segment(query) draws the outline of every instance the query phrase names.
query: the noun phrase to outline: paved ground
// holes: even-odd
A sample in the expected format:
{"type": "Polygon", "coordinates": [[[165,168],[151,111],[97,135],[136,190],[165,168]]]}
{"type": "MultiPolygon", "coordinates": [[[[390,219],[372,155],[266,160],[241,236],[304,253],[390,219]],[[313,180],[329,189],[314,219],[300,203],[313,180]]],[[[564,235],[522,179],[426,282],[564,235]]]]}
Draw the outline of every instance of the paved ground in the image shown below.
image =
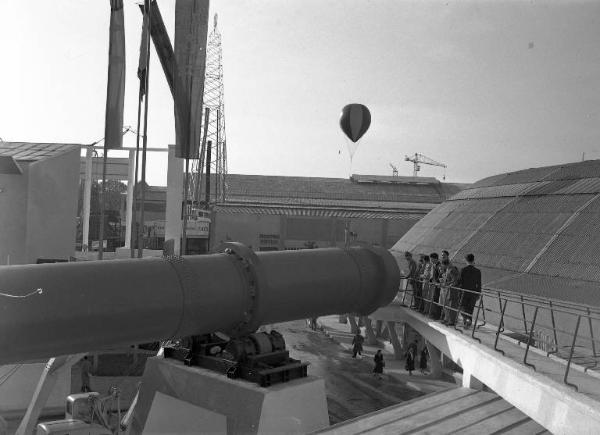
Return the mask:
{"type": "Polygon", "coordinates": [[[391,346],[381,346],[386,364],[383,379],[379,380],[372,375],[373,363],[373,356],[378,347],[366,346],[362,357],[353,358],[350,352],[352,336],[349,332],[349,325],[340,324],[337,320],[337,315],[318,319],[323,330],[311,331],[304,320],[280,324],[275,326],[285,337],[291,356],[310,363],[309,374],[322,377],[325,381],[330,420],[332,424],[362,415],[430,393],[456,387],[455,384],[431,379],[417,371],[411,376],[404,370],[404,361],[394,361],[391,346]]]}
{"type": "MultiPolygon", "coordinates": [[[[320,330],[312,331],[304,320],[279,324],[274,327],[284,335],[291,357],[311,363],[308,369],[310,374],[322,377],[325,381],[330,423],[334,424],[416,398],[426,394],[458,387],[452,383],[432,379],[426,374],[421,374],[417,369],[411,377],[404,369],[404,361],[393,361],[393,350],[389,344],[382,344],[378,347],[365,345],[362,357],[352,358],[351,349],[352,335],[349,331],[349,325],[338,323],[338,315],[319,319],[320,330]],[[373,356],[378,348],[382,349],[386,365],[383,379],[378,379],[373,376],[373,356]]],[[[78,364],[73,369],[73,391],[79,391],[80,378],[78,364]]],[[[9,434],[14,433],[19,422],[11,419],[8,429],[9,434]]]]}

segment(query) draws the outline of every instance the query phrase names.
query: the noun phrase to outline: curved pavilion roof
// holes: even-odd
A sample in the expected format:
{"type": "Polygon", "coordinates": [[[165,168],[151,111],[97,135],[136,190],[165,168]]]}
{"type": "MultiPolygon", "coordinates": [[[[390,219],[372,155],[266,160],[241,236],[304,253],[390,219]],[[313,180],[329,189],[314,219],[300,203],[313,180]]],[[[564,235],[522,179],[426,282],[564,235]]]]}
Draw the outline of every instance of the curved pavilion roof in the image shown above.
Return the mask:
{"type": "Polygon", "coordinates": [[[414,253],[428,253],[448,250],[455,263],[464,263],[465,254],[474,253],[477,266],[482,267],[484,286],[593,305],[600,306],[600,159],[577,163],[537,168],[502,174],[482,179],[436,207],[407,232],[390,250],[398,256],[408,250],[414,253]]]}

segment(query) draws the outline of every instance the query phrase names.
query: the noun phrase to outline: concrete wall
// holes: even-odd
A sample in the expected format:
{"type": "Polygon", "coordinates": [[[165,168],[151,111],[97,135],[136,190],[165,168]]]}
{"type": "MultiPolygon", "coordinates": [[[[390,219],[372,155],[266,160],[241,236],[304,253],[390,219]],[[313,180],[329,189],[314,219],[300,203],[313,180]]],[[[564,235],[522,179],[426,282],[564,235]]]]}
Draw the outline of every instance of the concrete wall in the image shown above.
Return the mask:
{"type": "Polygon", "coordinates": [[[27,262],[26,248],[25,244],[26,232],[26,223],[27,203],[29,179],[29,168],[27,164],[20,164],[23,171],[23,175],[10,175],[0,174],[0,265],[13,264],[22,264],[27,262]]]}
{"type": "Polygon", "coordinates": [[[27,231],[26,242],[28,262],[33,263],[39,258],[56,258],[67,259],[74,254],[75,246],[77,206],[79,179],[79,170],[80,152],[77,148],[55,157],[31,164],[29,170],[29,193],[27,211],[27,231]]]}
{"type": "Polygon", "coordinates": [[[253,249],[258,250],[260,246],[260,234],[265,234],[276,235],[280,234],[280,216],[272,215],[231,214],[218,213],[213,220],[214,231],[211,235],[211,245],[217,247],[222,243],[228,241],[237,241],[253,247],[253,249]]]}
{"type": "Polygon", "coordinates": [[[279,239],[278,249],[294,249],[305,248],[305,242],[313,242],[320,248],[335,246],[344,247],[344,231],[347,222],[350,231],[357,233],[356,241],[379,245],[390,248],[417,220],[353,219],[292,216],[217,213],[214,218],[213,227],[211,231],[211,246],[215,247],[226,241],[238,241],[257,249],[266,247],[264,236],[261,241],[260,235],[274,236],[271,240],[279,239]]]}
{"type": "Polygon", "coordinates": [[[74,254],[79,174],[79,149],[75,148],[71,151],[53,158],[31,163],[19,162],[23,170],[23,175],[0,175],[0,249],[0,265],[5,265],[10,255],[10,264],[19,264],[34,263],[39,258],[56,258],[67,259],[74,254]]]}

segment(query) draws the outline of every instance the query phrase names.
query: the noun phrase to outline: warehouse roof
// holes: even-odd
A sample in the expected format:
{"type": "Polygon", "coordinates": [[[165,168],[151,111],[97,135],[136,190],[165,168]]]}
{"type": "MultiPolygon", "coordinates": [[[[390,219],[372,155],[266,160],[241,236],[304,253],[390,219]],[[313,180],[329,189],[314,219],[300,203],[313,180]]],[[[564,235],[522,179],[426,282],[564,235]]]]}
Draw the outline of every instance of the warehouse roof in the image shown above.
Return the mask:
{"type": "Polygon", "coordinates": [[[15,142],[8,142],[0,141],[0,156],[9,156],[18,162],[26,162],[39,161],[58,156],[74,149],[80,150],[81,144],[49,143],[15,142]]]}
{"type": "Polygon", "coordinates": [[[403,177],[390,177],[354,175],[349,179],[313,177],[295,177],[230,174],[226,177],[227,189],[227,196],[229,200],[241,200],[245,198],[267,198],[273,202],[293,202],[295,198],[329,200],[424,203],[430,203],[437,204],[460,191],[465,185],[442,183],[433,178],[403,177]]]}
{"type": "Polygon", "coordinates": [[[398,253],[402,251],[425,252],[448,250],[457,262],[461,262],[467,253],[474,253],[477,264],[484,268],[484,281],[493,287],[600,306],[600,236],[600,177],[600,160],[531,169],[498,175],[481,180],[436,207],[401,238],[392,249],[398,253]]]}

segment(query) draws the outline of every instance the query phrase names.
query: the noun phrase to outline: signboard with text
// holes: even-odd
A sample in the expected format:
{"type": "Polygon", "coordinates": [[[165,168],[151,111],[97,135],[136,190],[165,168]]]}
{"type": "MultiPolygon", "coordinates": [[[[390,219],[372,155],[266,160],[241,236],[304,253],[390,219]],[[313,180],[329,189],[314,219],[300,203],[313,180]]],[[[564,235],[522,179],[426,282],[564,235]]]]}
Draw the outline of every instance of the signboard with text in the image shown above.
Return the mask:
{"type": "Polygon", "coordinates": [[[209,236],[210,225],[211,221],[207,218],[199,217],[195,219],[191,219],[187,221],[186,234],[187,237],[206,238],[210,237],[209,236]]]}

